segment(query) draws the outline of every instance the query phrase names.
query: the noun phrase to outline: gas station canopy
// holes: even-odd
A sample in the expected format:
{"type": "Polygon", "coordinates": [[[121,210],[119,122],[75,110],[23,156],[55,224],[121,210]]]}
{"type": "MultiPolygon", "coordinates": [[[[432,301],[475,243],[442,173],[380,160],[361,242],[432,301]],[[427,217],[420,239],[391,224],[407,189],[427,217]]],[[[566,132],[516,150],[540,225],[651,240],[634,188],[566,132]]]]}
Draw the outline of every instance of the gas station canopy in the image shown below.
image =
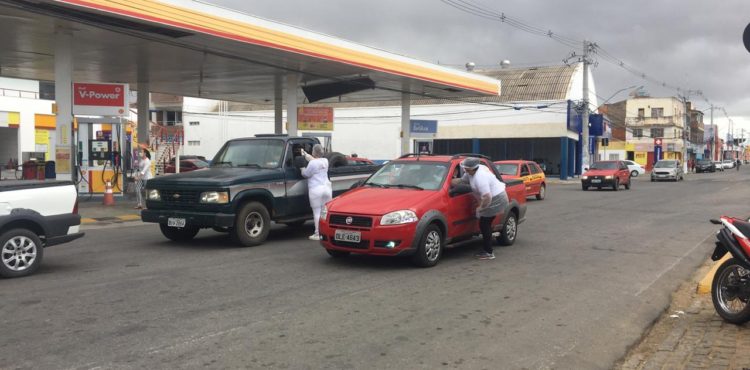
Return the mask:
{"type": "Polygon", "coordinates": [[[195,1],[179,0],[67,0],[49,1],[27,0],[0,0],[0,76],[55,81],[55,33],[66,33],[72,37],[72,81],[128,82],[136,91],[140,82],[148,82],[148,91],[177,95],[262,104],[274,101],[274,87],[279,88],[279,77],[291,73],[299,75],[299,82],[309,101],[333,98],[350,101],[397,100],[405,92],[423,97],[453,99],[500,94],[500,82],[487,77],[424,62],[195,1]]]}

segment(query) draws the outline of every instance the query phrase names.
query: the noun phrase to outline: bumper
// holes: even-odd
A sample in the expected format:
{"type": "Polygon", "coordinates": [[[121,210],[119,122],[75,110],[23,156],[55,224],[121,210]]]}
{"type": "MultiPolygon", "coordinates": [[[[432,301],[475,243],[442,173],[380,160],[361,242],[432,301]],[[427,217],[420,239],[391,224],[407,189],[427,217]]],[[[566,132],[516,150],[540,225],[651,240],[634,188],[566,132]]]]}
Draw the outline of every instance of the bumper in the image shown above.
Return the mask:
{"type": "Polygon", "coordinates": [[[146,209],[141,212],[141,217],[143,222],[166,224],[169,218],[184,218],[187,225],[203,227],[231,227],[234,225],[235,215],[222,213],[196,212],[172,210],[152,210],[146,209]]]}
{"type": "Polygon", "coordinates": [[[676,180],[679,178],[677,174],[661,175],[656,174],[652,174],[651,177],[652,180],[676,180]]]}
{"type": "Polygon", "coordinates": [[[604,179],[599,182],[591,182],[596,180],[587,179],[589,180],[581,180],[581,182],[583,186],[592,187],[609,187],[614,185],[614,179],[604,179]]]}
{"type": "Polygon", "coordinates": [[[385,256],[400,256],[413,254],[415,251],[412,244],[415,236],[417,223],[412,223],[403,225],[389,226],[382,226],[376,225],[369,229],[364,229],[344,227],[340,227],[336,225],[329,225],[327,222],[321,221],[320,228],[321,238],[320,245],[329,250],[343,251],[361,254],[385,256]],[[336,230],[342,230],[360,232],[361,238],[360,243],[348,243],[335,240],[335,236],[336,230]],[[396,244],[391,248],[387,247],[389,242],[396,244]]]}

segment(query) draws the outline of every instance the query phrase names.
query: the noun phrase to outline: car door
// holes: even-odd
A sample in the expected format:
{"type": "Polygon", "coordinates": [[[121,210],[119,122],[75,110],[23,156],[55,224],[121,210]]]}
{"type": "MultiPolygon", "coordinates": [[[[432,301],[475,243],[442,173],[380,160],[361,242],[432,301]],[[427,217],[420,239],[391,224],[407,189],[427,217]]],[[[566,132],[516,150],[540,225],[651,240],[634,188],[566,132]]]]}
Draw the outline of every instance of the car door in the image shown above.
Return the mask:
{"type": "Polygon", "coordinates": [[[630,175],[630,171],[626,163],[624,162],[619,162],[619,170],[618,174],[620,179],[620,183],[627,183],[629,180],[630,175]]]}
{"type": "Polygon", "coordinates": [[[524,183],[526,195],[533,194],[533,180],[529,169],[527,163],[522,163],[519,165],[520,169],[519,170],[520,178],[524,183]]]}
{"type": "MultiPolygon", "coordinates": [[[[448,227],[448,238],[456,238],[473,234],[478,227],[478,223],[475,217],[476,202],[473,193],[457,194],[451,194],[450,190],[452,186],[450,181],[446,181],[447,208],[445,212],[446,220],[448,227]]],[[[463,172],[459,164],[455,164],[449,174],[449,179],[457,179],[463,177],[463,172]]]]}
{"type": "Polygon", "coordinates": [[[544,176],[541,170],[535,163],[529,162],[527,165],[529,169],[531,178],[531,192],[526,194],[538,194],[540,191],[541,185],[543,181],[544,176]]]}
{"type": "Polygon", "coordinates": [[[301,174],[301,161],[298,149],[301,148],[310,153],[312,152],[312,142],[308,139],[300,139],[296,140],[290,140],[287,145],[284,167],[286,195],[286,214],[291,216],[300,215],[311,214],[312,212],[309,201],[307,181],[301,174]]]}

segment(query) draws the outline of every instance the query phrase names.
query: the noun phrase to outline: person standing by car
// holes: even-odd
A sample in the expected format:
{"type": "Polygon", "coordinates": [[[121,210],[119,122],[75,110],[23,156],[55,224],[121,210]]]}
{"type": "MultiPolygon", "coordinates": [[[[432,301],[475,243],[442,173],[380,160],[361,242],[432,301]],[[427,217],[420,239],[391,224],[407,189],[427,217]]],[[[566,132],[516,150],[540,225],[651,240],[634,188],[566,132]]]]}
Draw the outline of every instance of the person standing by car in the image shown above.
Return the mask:
{"type": "Polygon", "coordinates": [[[139,162],[139,169],[136,175],[136,188],[135,186],[136,193],[137,205],[133,208],[138,209],[143,209],[144,207],[143,196],[142,192],[145,187],[148,180],[152,178],[151,173],[151,157],[150,153],[147,149],[143,149],[141,155],[141,159],[139,162]]]}
{"type": "Polygon", "coordinates": [[[320,144],[314,144],[311,155],[302,150],[301,152],[305,158],[309,161],[307,165],[302,171],[302,175],[308,179],[308,187],[310,204],[313,212],[315,229],[314,234],[309,237],[310,240],[320,240],[319,229],[320,217],[322,210],[326,203],[332,199],[332,186],[328,176],[329,163],[327,159],[323,158],[324,150],[320,144]]]}
{"type": "Polygon", "coordinates": [[[469,157],[462,161],[461,166],[465,173],[460,179],[454,179],[452,184],[469,183],[475,196],[478,200],[478,206],[476,209],[476,216],[479,220],[479,224],[483,239],[483,251],[475,255],[476,258],[489,260],[495,258],[492,245],[492,223],[496,216],[506,209],[509,203],[504,184],[485,166],[481,165],[478,158],[469,157]]]}

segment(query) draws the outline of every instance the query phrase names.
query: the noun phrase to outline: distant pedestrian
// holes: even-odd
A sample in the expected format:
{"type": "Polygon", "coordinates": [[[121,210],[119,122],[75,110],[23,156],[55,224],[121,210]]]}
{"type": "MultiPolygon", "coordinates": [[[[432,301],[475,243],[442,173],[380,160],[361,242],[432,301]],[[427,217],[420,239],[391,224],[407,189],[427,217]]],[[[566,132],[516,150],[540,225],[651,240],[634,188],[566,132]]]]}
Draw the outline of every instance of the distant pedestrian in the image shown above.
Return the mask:
{"type": "Polygon", "coordinates": [[[308,181],[309,200],[313,212],[315,228],[314,234],[309,237],[310,240],[320,240],[319,228],[320,216],[325,204],[332,199],[332,186],[328,176],[329,163],[327,159],[323,157],[324,153],[323,147],[319,144],[314,144],[311,155],[301,150],[302,155],[309,161],[306,167],[302,170],[302,174],[308,181]]]}
{"type": "Polygon", "coordinates": [[[141,159],[139,162],[139,169],[136,175],[136,191],[137,205],[133,208],[138,209],[143,209],[145,204],[142,193],[145,187],[148,180],[152,178],[151,171],[151,157],[150,153],[147,149],[143,149],[141,155],[141,159]]]}
{"type": "Polygon", "coordinates": [[[457,185],[463,183],[469,183],[473,192],[479,203],[476,211],[476,216],[479,220],[479,224],[483,239],[483,251],[475,255],[476,258],[488,260],[495,258],[492,245],[492,223],[495,218],[507,208],[509,202],[504,183],[498,180],[497,178],[486,166],[482,165],[478,158],[468,157],[461,162],[461,166],[465,173],[461,178],[452,180],[452,185],[457,185]]]}
{"type": "Polygon", "coordinates": [[[739,159],[737,159],[736,164],[736,170],[739,171],[740,167],[742,163],[743,162],[739,159]]]}

